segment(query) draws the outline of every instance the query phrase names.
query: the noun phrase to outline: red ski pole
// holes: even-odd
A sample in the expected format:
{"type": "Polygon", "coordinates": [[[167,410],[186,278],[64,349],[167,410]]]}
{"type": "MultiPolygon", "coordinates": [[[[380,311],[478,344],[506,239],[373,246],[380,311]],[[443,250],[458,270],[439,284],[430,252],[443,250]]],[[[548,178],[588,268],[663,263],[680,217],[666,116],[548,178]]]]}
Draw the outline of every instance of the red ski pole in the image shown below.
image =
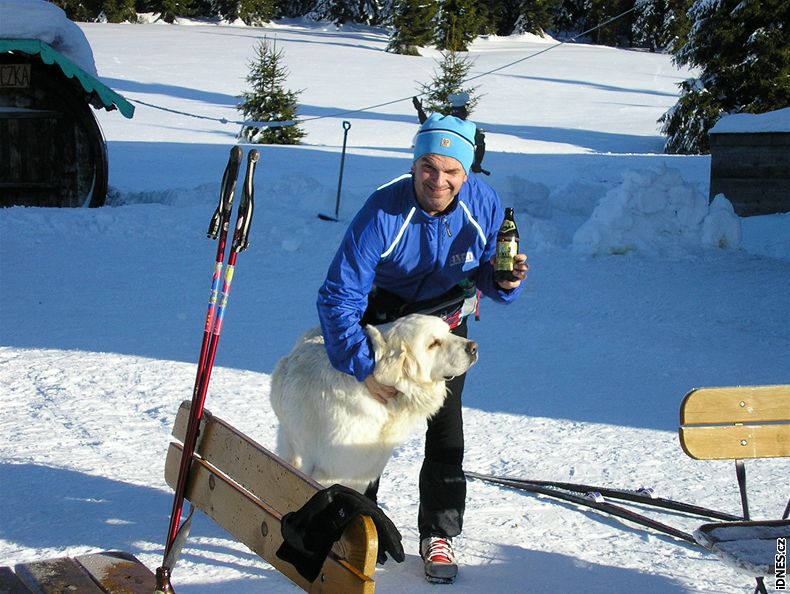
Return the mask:
{"type": "MultiPolygon", "coordinates": [[[[170,571],[176,560],[191,525],[192,510],[184,523],[179,527],[185,496],[186,487],[197,438],[218,340],[221,323],[233,273],[226,274],[222,297],[218,305],[219,286],[226,249],[227,238],[237,177],[243,153],[238,146],[232,148],[222,181],[219,204],[212,218],[208,232],[208,238],[219,239],[206,320],[199,358],[181,461],[175,490],[162,567],[157,569],[157,588],[154,594],[173,592],[169,579],[170,571]]],[[[242,220],[242,209],[245,213],[246,230],[249,229],[251,206],[244,206],[252,203],[251,184],[252,173],[248,164],[248,184],[245,179],[244,204],[240,205],[238,219],[242,220]]],[[[230,256],[235,265],[235,252],[230,256]]],[[[257,162],[257,151],[251,151],[254,155],[257,162]]]]}

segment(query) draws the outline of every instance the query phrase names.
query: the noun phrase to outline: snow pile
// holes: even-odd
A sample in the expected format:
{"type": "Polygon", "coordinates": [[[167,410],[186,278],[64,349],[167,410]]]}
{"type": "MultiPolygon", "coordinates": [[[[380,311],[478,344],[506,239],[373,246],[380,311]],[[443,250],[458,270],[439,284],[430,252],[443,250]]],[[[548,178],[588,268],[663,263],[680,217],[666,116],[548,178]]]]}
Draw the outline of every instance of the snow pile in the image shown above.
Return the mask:
{"type": "Polygon", "coordinates": [[[790,132],[790,107],[760,114],[743,113],[730,115],[720,118],[710,131],[710,133],[746,133],[769,132],[790,132]]]}
{"type": "Polygon", "coordinates": [[[622,184],[611,190],[602,198],[589,219],[573,235],[573,249],[590,255],[623,254],[635,251],[657,255],[673,255],[694,250],[698,245],[726,248],[739,248],[741,239],[740,221],[729,202],[721,194],[709,207],[707,198],[697,189],[684,181],[679,171],[663,166],[659,168],[640,171],[625,171],[622,184]]]}
{"type": "Polygon", "coordinates": [[[43,0],[3,0],[0,4],[0,39],[38,39],[48,44],[65,56],[86,72],[94,76],[98,76],[92,51],[86,36],[78,26],[68,19],[61,8],[43,0]]]}

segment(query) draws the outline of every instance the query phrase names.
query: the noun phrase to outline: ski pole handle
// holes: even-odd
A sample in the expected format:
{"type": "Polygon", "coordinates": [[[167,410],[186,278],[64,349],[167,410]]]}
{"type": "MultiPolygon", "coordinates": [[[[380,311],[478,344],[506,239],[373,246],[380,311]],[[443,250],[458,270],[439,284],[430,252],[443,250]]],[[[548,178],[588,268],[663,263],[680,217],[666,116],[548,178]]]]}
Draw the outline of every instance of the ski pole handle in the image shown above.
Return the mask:
{"type": "Polygon", "coordinates": [[[259,152],[255,149],[251,149],[248,154],[247,163],[247,167],[244,180],[242,200],[239,205],[236,228],[234,234],[232,249],[233,253],[238,253],[247,249],[249,242],[249,232],[252,220],[254,208],[254,187],[253,180],[256,166],[260,157],[259,152]]]}
{"type": "Polygon", "coordinates": [[[231,149],[229,160],[222,178],[220,192],[219,203],[215,212],[212,217],[207,234],[208,238],[216,240],[222,227],[227,224],[230,219],[237,178],[243,154],[242,150],[239,146],[235,146],[231,149]]]}

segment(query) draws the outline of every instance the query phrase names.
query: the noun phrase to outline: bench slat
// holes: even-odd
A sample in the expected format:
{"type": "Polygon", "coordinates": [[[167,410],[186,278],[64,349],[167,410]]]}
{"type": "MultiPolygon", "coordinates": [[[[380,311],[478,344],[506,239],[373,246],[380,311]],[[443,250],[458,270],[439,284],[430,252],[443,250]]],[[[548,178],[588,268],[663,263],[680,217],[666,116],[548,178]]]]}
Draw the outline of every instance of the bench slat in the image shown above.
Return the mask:
{"type": "Polygon", "coordinates": [[[726,460],[781,457],[790,457],[790,425],[748,425],[680,427],[680,445],[689,457],[700,460],[726,460]]]}
{"type": "Polygon", "coordinates": [[[0,594],[31,594],[31,591],[23,584],[10,567],[5,566],[0,568],[0,594]]]}
{"type": "Polygon", "coordinates": [[[65,592],[78,592],[82,594],[105,594],[75,560],[68,558],[59,558],[15,565],[15,572],[20,579],[29,589],[38,594],[61,594],[65,592]]]}
{"type": "MultiPolygon", "coordinates": [[[[204,410],[203,421],[204,425],[197,449],[197,454],[255,495],[283,515],[288,512],[301,508],[322,486],[311,478],[289,465],[280,458],[221,419],[204,410]]],[[[185,435],[190,406],[186,400],[179,409],[173,431],[174,437],[183,442],[185,435]]]]}
{"type": "Polygon", "coordinates": [[[108,594],[151,594],[156,586],[155,575],[135,557],[129,553],[113,551],[104,552],[75,557],[77,562],[101,587],[108,594]]]}
{"type": "MultiPolygon", "coordinates": [[[[203,460],[195,458],[186,491],[186,498],[236,538],[307,592],[333,594],[373,594],[375,584],[369,576],[365,575],[347,561],[338,559],[331,553],[323,567],[321,575],[312,583],[307,582],[292,565],[277,558],[276,552],[283,541],[280,528],[282,515],[255,496],[241,488],[203,460]]],[[[176,484],[182,449],[179,445],[171,443],[168,452],[166,466],[166,480],[171,487],[176,484]]],[[[364,543],[369,545],[369,534],[375,535],[375,527],[370,517],[358,517],[353,524],[362,524],[350,532],[364,535],[364,543]]],[[[208,432],[203,438],[205,444],[208,432]]],[[[377,547],[377,538],[374,543],[377,547]]]]}
{"type": "Polygon", "coordinates": [[[694,389],[686,395],[681,406],[680,425],[739,423],[755,423],[784,421],[790,423],[790,385],[771,385],[767,386],[753,386],[710,388],[694,389]]]}
{"type": "Polygon", "coordinates": [[[790,456],[790,385],[775,385],[771,386],[750,386],[694,389],[685,396],[680,408],[680,443],[686,454],[693,458],[712,460],[782,457],[790,456]]]}

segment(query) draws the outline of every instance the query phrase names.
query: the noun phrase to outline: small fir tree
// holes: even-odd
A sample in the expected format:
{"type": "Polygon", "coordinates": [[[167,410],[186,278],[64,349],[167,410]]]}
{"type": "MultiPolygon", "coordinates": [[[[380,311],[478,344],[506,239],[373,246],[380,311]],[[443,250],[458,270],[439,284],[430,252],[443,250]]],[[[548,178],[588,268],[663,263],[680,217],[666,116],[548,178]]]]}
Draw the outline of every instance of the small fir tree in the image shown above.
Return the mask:
{"type": "MultiPolygon", "coordinates": [[[[277,122],[294,120],[296,116],[297,99],[301,91],[288,91],[283,86],[289,71],[282,64],[282,50],[276,50],[276,43],[270,43],[265,36],[256,47],[256,59],[250,61],[250,72],[246,79],[253,90],[242,93],[242,101],[238,108],[247,120],[263,122],[277,122]]],[[[244,126],[238,136],[252,143],[265,144],[297,144],[305,134],[297,125],[261,128],[253,126],[244,126]]]]}
{"type": "Polygon", "coordinates": [[[395,6],[395,15],[392,22],[394,29],[386,51],[407,55],[420,55],[417,46],[427,46],[433,41],[434,21],[438,11],[438,6],[435,0],[400,0],[395,6]]]}
{"type": "Polygon", "coordinates": [[[479,99],[475,94],[478,87],[470,86],[464,87],[464,82],[473,64],[471,59],[456,52],[450,51],[441,52],[442,59],[438,63],[438,70],[434,69],[434,76],[429,84],[420,84],[420,94],[423,98],[423,103],[427,111],[435,113],[449,114],[452,108],[449,99],[450,94],[465,92],[471,97],[467,103],[467,113],[471,114],[479,99]]]}

